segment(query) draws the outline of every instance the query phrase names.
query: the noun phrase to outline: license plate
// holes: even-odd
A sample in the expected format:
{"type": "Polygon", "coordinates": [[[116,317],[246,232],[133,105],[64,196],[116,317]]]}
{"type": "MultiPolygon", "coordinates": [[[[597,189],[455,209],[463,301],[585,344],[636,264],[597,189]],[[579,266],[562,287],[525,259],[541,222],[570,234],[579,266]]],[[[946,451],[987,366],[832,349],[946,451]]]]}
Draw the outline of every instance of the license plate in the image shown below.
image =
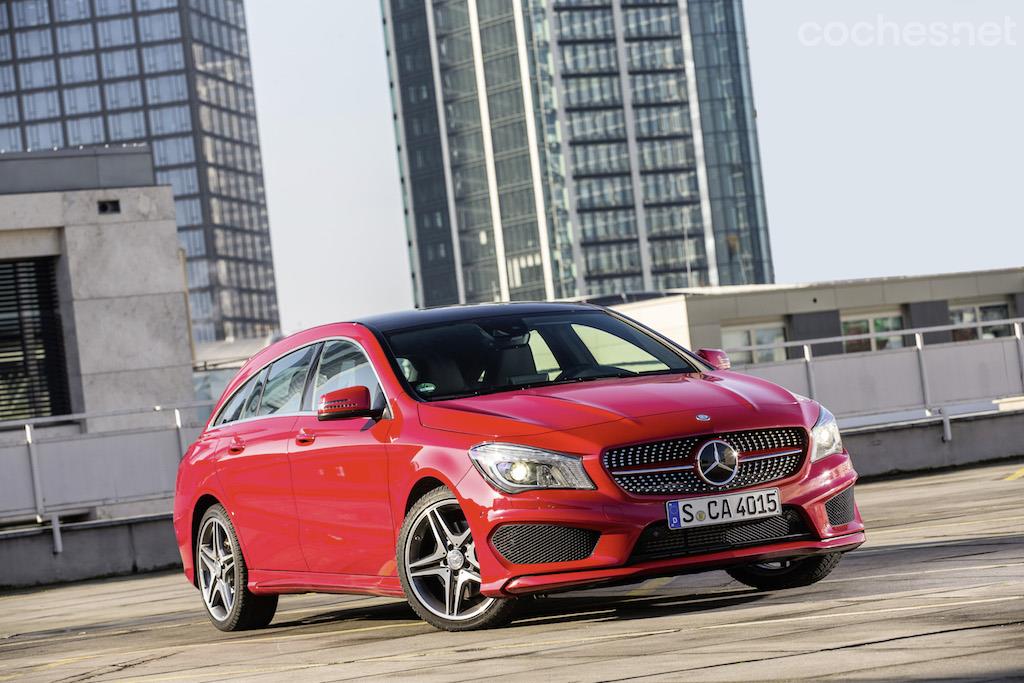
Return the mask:
{"type": "Polygon", "coordinates": [[[778,515],[782,510],[779,490],[774,488],[746,492],[673,501],[667,503],[668,525],[670,529],[680,529],[756,519],[778,515]]]}

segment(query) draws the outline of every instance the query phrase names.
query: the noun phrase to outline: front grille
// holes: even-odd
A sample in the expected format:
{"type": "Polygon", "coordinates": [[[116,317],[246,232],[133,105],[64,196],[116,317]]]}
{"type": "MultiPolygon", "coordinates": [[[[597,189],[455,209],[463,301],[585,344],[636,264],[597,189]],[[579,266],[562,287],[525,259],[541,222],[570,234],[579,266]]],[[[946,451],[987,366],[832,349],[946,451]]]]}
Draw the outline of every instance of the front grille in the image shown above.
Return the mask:
{"type": "Polygon", "coordinates": [[[758,485],[792,476],[800,469],[807,446],[806,431],[800,428],[777,428],[695,436],[610,449],[603,456],[604,465],[616,483],[626,492],[642,495],[664,495],[709,493],[758,485]],[[719,439],[728,443],[740,453],[740,466],[736,477],[724,487],[709,484],[699,477],[693,468],[695,456],[700,446],[712,439],[719,439]],[[662,468],[675,468],[668,471],[650,472],[662,468]]]}
{"type": "Polygon", "coordinates": [[[855,511],[854,490],[852,486],[826,501],[825,506],[830,525],[837,526],[848,524],[855,520],[855,511]]]}
{"type": "Polygon", "coordinates": [[[794,509],[786,507],[781,515],[758,520],[675,530],[669,529],[666,521],[657,522],[645,528],[635,546],[630,558],[630,563],[670,558],[784,541],[806,539],[811,537],[802,516],[794,509]]]}
{"type": "Polygon", "coordinates": [[[599,538],[599,533],[593,530],[550,524],[508,524],[498,527],[492,538],[492,545],[506,559],[515,564],[533,564],[576,561],[585,559],[591,555],[599,538]]]}

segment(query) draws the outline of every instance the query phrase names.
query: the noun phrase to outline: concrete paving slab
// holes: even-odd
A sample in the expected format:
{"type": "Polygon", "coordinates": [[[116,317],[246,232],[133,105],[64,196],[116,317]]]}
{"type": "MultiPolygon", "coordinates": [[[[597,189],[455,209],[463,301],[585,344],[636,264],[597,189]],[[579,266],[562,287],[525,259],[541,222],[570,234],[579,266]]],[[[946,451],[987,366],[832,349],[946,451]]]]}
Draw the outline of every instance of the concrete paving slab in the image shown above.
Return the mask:
{"type": "Polygon", "coordinates": [[[176,572],[23,591],[0,597],[0,681],[340,681],[361,680],[474,681],[493,677],[529,681],[709,681],[783,679],[916,680],[1020,680],[1024,672],[1024,477],[1012,478],[1024,461],[1014,462],[859,485],[857,498],[869,526],[868,543],[847,557],[827,580],[798,591],[758,592],[734,582],[722,571],[530,600],[511,627],[490,631],[453,634],[439,632],[417,620],[404,602],[382,598],[318,595],[284,596],[272,627],[258,632],[223,634],[207,623],[197,592],[176,572]]]}

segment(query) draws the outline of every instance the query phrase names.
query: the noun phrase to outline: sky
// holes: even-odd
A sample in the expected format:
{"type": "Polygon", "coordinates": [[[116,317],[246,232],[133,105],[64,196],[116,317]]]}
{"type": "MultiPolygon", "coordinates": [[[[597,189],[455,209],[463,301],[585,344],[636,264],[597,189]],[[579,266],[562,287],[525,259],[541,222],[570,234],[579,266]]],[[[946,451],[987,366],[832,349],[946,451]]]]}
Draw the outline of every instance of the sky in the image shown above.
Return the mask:
{"type": "MultiPolygon", "coordinates": [[[[770,234],[778,283],[922,274],[1024,265],[1024,175],[1020,163],[1024,156],[1024,2],[1010,0],[746,0],[746,17],[770,234]]],[[[291,332],[321,323],[413,305],[380,7],[377,0],[247,0],[247,11],[264,167],[283,331],[291,332]]]]}

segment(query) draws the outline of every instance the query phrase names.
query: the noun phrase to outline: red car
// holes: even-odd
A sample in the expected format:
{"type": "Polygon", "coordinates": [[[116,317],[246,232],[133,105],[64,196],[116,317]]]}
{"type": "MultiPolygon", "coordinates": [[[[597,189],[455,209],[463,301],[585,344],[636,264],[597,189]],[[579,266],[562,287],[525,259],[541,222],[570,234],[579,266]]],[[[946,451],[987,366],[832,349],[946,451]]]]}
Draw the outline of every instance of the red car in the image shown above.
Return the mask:
{"type": "Polygon", "coordinates": [[[439,628],[462,631],[506,622],[519,597],[715,569],[759,590],[803,586],[820,580],[866,539],[852,491],[857,476],[832,415],[817,403],[762,380],[729,371],[726,354],[709,349],[694,354],[611,310],[576,304],[500,304],[414,311],[316,327],[276,343],[250,359],[228,386],[203,434],[188,450],[179,468],[174,513],[175,530],[186,575],[199,588],[213,624],[224,631],[266,626],[274,615],[279,594],[311,591],[404,596],[423,619],[439,628]]]}

